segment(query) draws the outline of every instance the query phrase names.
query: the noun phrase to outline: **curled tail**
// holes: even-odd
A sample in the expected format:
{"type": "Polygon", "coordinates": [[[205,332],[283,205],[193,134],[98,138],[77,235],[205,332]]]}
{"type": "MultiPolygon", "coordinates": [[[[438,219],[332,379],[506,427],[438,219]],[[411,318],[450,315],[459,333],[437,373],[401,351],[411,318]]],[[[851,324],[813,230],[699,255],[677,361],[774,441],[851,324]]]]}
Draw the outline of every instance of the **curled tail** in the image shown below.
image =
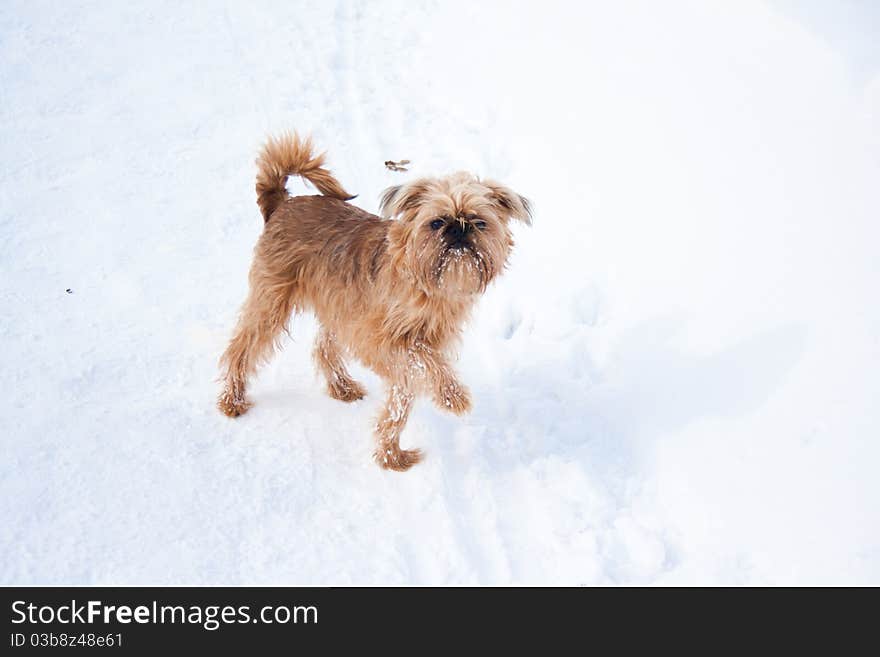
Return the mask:
{"type": "Polygon", "coordinates": [[[323,195],[344,200],[349,200],[355,197],[346,192],[330,171],[324,168],[325,154],[315,155],[310,137],[302,139],[295,133],[287,133],[275,138],[270,138],[263,148],[257,160],[258,171],[256,182],[257,202],[265,221],[269,219],[276,208],[289,196],[285,186],[288,175],[299,175],[315,186],[323,195]]]}

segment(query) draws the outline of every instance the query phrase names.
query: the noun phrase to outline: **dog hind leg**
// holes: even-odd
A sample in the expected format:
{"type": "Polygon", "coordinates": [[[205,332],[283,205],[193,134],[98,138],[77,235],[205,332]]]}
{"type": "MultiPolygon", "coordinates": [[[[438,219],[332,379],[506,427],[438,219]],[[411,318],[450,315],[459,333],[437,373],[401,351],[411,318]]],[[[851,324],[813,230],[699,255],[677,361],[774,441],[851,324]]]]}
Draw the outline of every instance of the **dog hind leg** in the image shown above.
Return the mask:
{"type": "Polygon", "coordinates": [[[224,387],[218,399],[218,407],[226,416],[235,417],[246,412],[251,405],[246,396],[247,381],[255,372],[258,366],[270,358],[295,306],[295,284],[288,279],[278,279],[260,270],[256,264],[250,275],[250,291],[243,307],[235,333],[220,361],[224,372],[224,387]]]}
{"type": "Polygon", "coordinates": [[[367,394],[362,385],[352,378],[347,370],[339,345],[330,332],[322,326],[316,339],[313,355],[317,366],[326,379],[328,395],[341,401],[350,402],[362,399],[367,394]]]}

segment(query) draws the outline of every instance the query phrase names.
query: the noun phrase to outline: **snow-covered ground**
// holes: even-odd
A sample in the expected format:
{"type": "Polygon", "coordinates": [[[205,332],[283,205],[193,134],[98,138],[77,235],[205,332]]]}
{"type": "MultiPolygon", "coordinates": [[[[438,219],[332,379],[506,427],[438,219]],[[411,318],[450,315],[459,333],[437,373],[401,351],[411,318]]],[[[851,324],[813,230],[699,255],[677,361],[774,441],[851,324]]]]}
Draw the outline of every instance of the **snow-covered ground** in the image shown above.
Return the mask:
{"type": "Polygon", "coordinates": [[[0,383],[0,583],[374,584],[880,583],[880,308],[880,65],[877,12],[869,3],[833,3],[834,24],[792,2],[579,3],[367,2],[43,2],[6,0],[0,4],[0,383]],[[381,189],[421,174],[467,169],[502,180],[536,204],[535,226],[517,229],[518,249],[509,271],[484,297],[461,350],[460,371],[474,393],[475,412],[464,420],[442,414],[424,400],[417,406],[402,442],[426,448],[427,461],[403,475],[372,465],[370,428],[381,398],[378,379],[356,367],[371,395],[351,406],[326,397],[309,361],[314,322],[298,317],[283,351],[255,381],[253,411],[233,422],[214,409],[216,364],[244,295],[251,250],[262,226],[253,191],[255,151],[267,135],[290,127],[314,134],[339,178],[373,212],[381,189]],[[389,172],[384,159],[412,159],[410,173],[389,172]]]}

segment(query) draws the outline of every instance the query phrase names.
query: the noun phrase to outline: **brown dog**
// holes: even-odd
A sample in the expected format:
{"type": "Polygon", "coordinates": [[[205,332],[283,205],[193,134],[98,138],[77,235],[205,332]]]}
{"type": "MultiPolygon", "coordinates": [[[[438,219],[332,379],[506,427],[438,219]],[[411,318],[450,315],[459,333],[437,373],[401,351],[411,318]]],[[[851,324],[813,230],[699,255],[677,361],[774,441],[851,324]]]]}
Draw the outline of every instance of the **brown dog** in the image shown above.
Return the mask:
{"type": "Polygon", "coordinates": [[[247,381],[258,365],[270,357],[293,312],[312,309],[321,326],[313,352],[318,368],[326,377],[329,395],[344,402],[362,399],[366,390],[346,371],[345,356],[356,357],[386,381],[387,400],[376,426],[376,461],[385,468],[404,471],[421,459],[421,451],[400,449],[399,438],[416,395],[428,392],[439,407],[459,415],[471,409],[470,395],[449,364],[450,353],[476,299],[504,268],[513,243],[509,225],[511,218],[531,222],[529,201],[504,186],[460,172],[444,178],[426,178],[386,190],[381,199],[382,219],[345,202],[352,198],[324,166],[324,155],[314,155],[310,139],[302,140],[294,134],[268,141],[258,160],[257,200],[266,224],[257,244],[249,278],[250,288],[234,336],[221,359],[225,384],[217,405],[227,416],[239,416],[251,406],[245,395],[247,381]],[[289,175],[298,174],[315,185],[322,195],[289,197],[284,185],[289,175]]]}

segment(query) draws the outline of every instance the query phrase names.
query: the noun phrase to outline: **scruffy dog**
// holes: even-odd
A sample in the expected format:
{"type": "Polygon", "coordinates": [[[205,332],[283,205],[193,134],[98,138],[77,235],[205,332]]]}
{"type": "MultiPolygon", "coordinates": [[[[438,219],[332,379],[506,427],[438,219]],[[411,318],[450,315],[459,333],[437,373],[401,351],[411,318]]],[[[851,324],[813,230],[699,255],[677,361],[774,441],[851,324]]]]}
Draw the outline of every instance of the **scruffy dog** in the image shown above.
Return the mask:
{"type": "Polygon", "coordinates": [[[398,441],[416,395],[428,393],[439,407],[459,415],[471,410],[470,396],[450,365],[450,353],[476,299],[504,268],[513,243],[509,224],[513,218],[530,224],[531,209],[528,200],[499,184],[461,172],[442,178],[425,178],[387,189],[381,197],[381,218],[347,203],[352,198],[324,166],[324,155],[315,155],[310,141],[293,134],[270,140],[259,155],[256,191],[265,226],[257,244],[249,278],[250,288],[234,336],[221,359],[224,385],[217,407],[232,418],[246,412],[250,405],[245,393],[247,381],[259,364],[270,357],[293,312],[311,309],[321,324],[313,354],[318,368],[326,378],[329,395],[344,402],[362,399],[366,390],[346,371],[345,356],[355,357],[385,380],[387,399],[376,426],[375,460],[385,468],[402,471],[421,461],[421,450],[401,450],[398,441]],[[285,187],[288,175],[301,175],[323,194],[290,198],[285,187]]]}

